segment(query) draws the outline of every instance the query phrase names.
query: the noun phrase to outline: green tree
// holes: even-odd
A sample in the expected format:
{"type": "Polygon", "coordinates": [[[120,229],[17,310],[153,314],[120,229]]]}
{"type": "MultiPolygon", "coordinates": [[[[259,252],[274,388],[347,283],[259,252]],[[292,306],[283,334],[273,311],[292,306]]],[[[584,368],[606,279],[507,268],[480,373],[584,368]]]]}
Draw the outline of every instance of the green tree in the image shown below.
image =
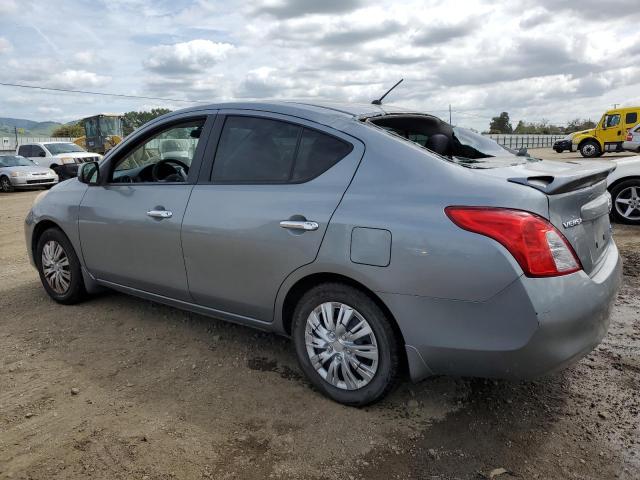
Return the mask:
{"type": "Polygon", "coordinates": [[[510,122],[509,114],[506,112],[502,112],[499,116],[493,117],[490,123],[490,133],[498,133],[509,134],[513,133],[513,128],[510,122]]]}
{"type": "Polygon", "coordinates": [[[141,126],[157,117],[165,114],[171,112],[171,110],[163,108],[156,108],[149,111],[131,111],[124,114],[122,119],[123,129],[123,135],[128,135],[141,126]]]}
{"type": "Polygon", "coordinates": [[[51,136],[54,137],[66,137],[77,138],[85,135],[84,129],[81,123],[71,123],[59,126],[52,131],[51,136]]]}
{"type": "Polygon", "coordinates": [[[589,119],[583,119],[577,118],[572,120],[567,124],[566,131],[567,133],[571,133],[579,131],[584,130],[595,128],[596,124],[589,119]]]}

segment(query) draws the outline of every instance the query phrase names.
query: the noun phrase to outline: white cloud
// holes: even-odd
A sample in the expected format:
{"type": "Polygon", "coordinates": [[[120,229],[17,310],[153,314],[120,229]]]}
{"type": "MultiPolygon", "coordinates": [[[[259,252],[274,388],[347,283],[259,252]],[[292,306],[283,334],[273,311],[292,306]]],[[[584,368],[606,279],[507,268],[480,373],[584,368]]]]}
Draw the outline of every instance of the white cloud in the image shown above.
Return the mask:
{"type": "Polygon", "coordinates": [[[11,51],[12,49],[12,45],[10,41],[3,37],[0,37],[0,54],[6,53],[11,51]]]}
{"type": "Polygon", "coordinates": [[[51,87],[56,88],[61,88],[74,89],[92,87],[99,87],[107,85],[111,78],[107,76],[100,75],[90,71],[68,69],[60,72],[52,74],[46,84],[51,87]]]}
{"type": "Polygon", "coordinates": [[[147,68],[153,71],[175,75],[176,74],[195,73],[211,66],[225,59],[234,46],[228,43],[218,42],[214,42],[210,40],[197,39],[191,41],[153,47],[150,52],[150,57],[144,63],[147,68]]]}

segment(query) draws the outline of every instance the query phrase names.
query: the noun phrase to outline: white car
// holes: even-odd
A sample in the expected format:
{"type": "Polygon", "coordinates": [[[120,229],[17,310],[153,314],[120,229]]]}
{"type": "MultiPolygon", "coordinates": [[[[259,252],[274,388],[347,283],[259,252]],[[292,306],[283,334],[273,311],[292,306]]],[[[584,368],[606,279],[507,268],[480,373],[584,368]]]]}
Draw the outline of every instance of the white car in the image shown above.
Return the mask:
{"type": "Polygon", "coordinates": [[[636,152],[640,153],[640,123],[628,132],[626,139],[623,143],[622,147],[624,150],[636,152]]]}
{"type": "Polygon", "coordinates": [[[37,164],[54,170],[58,175],[61,181],[73,177],[77,175],[78,164],[90,161],[97,161],[101,160],[102,156],[97,154],[88,152],[79,146],[71,142],[37,142],[19,145],[15,154],[32,160],[37,164]]]}
{"type": "Polygon", "coordinates": [[[58,183],[58,176],[53,170],[36,164],[24,157],[11,155],[0,155],[0,190],[3,192],[11,192],[16,189],[27,189],[44,187],[49,188],[58,183]]]}
{"type": "Polygon", "coordinates": [[[640,225],[640,156],[634,156],[615,160],[611,160],[617,164],[617,168],[607,178],[608,189],[612,196],[612,215],[615,220],[621,223],[640,225]]]}

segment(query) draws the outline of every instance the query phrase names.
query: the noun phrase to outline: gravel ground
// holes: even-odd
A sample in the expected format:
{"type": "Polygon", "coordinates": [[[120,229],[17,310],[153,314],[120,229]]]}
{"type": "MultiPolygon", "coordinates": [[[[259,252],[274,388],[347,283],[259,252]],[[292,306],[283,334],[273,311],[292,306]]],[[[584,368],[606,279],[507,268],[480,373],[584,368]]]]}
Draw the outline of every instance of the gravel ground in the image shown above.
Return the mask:
{"type": "Polygon", "coordinates": [[[365,409],[344,408],[314,392],[300,374],[291,345],[285,339],[114,293],[106,293],[77,306],[63,307],[48,299],[26,257],[21,223],[36,193],[0,194],[0,478],[208,479],[372,479],[415,478],[444,479],[507,478],[580,479],[640,478],[640,229],[616,226],[615,237],[625,258],[624,286],[615,307],[609,335],[593,353],[566,371],[534,382],[515,383],[462,378],[434,377],[415,385],[404,379],[385,401],[365,409]]]}

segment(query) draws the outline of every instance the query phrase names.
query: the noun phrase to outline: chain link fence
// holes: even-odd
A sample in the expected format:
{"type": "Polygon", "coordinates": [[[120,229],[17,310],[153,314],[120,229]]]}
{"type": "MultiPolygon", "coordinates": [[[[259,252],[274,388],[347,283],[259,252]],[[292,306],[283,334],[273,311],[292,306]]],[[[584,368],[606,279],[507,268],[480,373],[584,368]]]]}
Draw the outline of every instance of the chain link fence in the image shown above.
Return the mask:
{"type": "Polygon", "coordinates": [[[486,134],[484,135],[494,140],[501,145],[505,147],[514,149],[525,148],[533,149],[538,148],[551,148],[556,141],[565,137],[565,135],[554,135],[532,134],[486,134]]]}

